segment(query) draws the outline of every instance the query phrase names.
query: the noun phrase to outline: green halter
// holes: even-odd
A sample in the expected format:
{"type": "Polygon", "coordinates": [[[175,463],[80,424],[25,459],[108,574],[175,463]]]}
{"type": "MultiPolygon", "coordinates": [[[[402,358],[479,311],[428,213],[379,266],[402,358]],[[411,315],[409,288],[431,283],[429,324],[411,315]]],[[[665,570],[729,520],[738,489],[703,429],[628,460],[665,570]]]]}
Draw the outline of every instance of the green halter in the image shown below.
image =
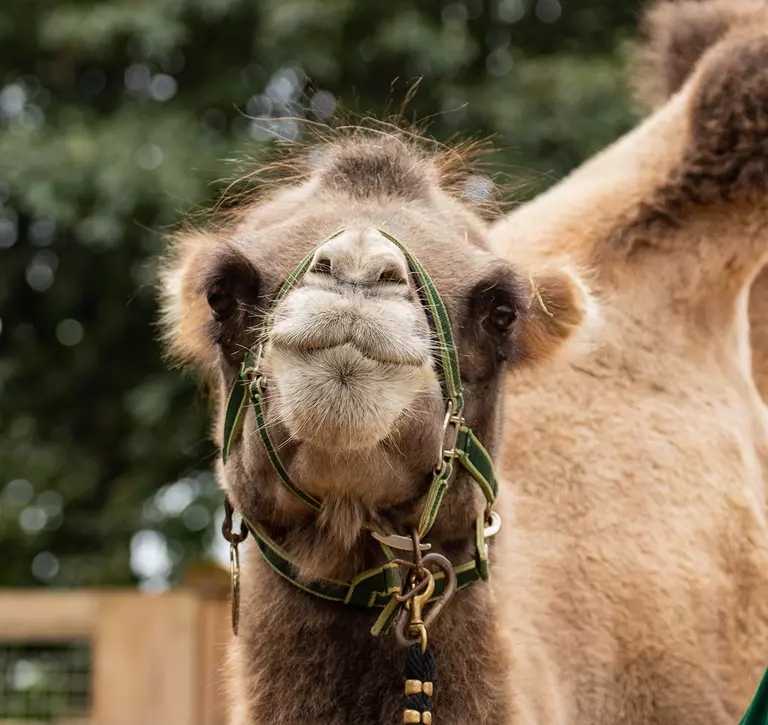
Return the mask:
{"type": "MultiPolygon", "coordinates": [[[[415,255],[401,242],[386,232],[379,230],[382,235],[397,246],[405,256],[435,338],[441,385],[447,408],[444,420],[440,464],[434,471],[418,527],[419,539],[425,537],[434,524],[454,470],[454,462],[458,461],[479,484],[490,510],[497,498],[498,486],[492,461],[489,454],[465,422],[463,415],[464,402],[458,356],[447,311],[433,282],[415,255]],[[446,445],[446,437],[452,427],[453,445],[446,445]]],[[[282,576],[301,588],[321,598],[366,607],[384,607],[385,611],[372,631],[377,635],[386,629],[396,604],[393,594],[402,591],[402,581],[397,566],[389,564],[363,572],[348,583],[327,579],[299,583],[297,569],[286,552],[272,540],[261,526],[244,519],[267,563],[282,576]]],[[[256,356],[248,350],[227,401],[221,457],[226,461],[241,430],[248,399],[252,405],[257,427],[274,470],[287,489],[315,510],[320,510],[322,502],[295,484],[285,468],[269,435],[264,408],[265,379],[259,370],[260,349],[256,356]]],[[[476,522],[476,555],[474,560],[455,567],[459,587],[490,578],[485,540],[485,513],[476,522]]],[[[315,255],[317,246],[303,259],[281,287],[264,322],[265,331],[271,327],[278,304],[305,274],[315,255]]],[[[395,557],[390,547],[381,544],[385,555],[390,563],[395,557]]],[[[437,574],[435,596],[440,594],[445,583],[437,574]]],[[[343,229],[329,238],[337,237],[343,229]]]]}

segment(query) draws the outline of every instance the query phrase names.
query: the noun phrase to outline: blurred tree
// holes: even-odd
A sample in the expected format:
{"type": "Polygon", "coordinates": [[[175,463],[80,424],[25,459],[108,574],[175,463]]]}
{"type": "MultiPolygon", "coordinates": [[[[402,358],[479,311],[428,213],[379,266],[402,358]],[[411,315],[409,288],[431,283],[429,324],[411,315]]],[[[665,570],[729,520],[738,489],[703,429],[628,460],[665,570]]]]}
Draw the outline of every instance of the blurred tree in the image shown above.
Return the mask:
{"type": "Polygon", "coordinates": [[[424,79],[408,110],[409,118],[433,117],[430,132],[441,140],[468,134],[493,134],[502,151],[493,158],[513,176],[529,182],[519,198],[547,185],[628,128],[634,120],[616,50],[635,22],[633,4],[609,0],[311,0],[4,0],[0,9],[0,562],[0,585],[145,583],[155,587],[176,579],[186,566],[208,555],[218,534],[213,523],[222,502],[209,471],[215,450],[206,440],[205,404],[189,379],[164,367],[156,337],[153,283],[164,231],[194,205],[214,198],[221,180],[234,172],[224,159],[260,149],[276,136],[299,138],[302,118],[330,122],[340,105],[380,115],[397,106],[416,76],[424,79]]]}

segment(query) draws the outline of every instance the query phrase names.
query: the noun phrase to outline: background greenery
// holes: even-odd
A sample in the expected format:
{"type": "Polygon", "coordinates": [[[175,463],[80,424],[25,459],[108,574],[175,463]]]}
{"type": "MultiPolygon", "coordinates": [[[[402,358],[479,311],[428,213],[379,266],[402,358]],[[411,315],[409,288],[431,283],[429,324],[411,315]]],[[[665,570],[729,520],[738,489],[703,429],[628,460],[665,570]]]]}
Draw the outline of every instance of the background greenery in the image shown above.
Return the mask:
{"type": "Polygon", "coordinates": [[[630,127],[634,121],[618,50],[635,26],[637,4],[620,0],[68,0],[3,0],[0,10],[0,585],[85,585],[139,582],[150,588],[176,582],[190,565],[212,555],[221,500],[209,471],[214,451],[206,439],[206,407],[189,377],[165,369],[156,337],[153,283],[164,232],[194,205],[210,201],[234,167],[225,160],[256,152],[275,136],[296,138],[302,125],[285,117],[333,120],[335,104],[378,115],[397,109],[413,79],[423,77],[408,117],[434,116],[430,133],[441,139],[470,134],[492,134],[503,151],[495,158],[514,176],[531,181],[517,197],[540,190],[630,127]]]}

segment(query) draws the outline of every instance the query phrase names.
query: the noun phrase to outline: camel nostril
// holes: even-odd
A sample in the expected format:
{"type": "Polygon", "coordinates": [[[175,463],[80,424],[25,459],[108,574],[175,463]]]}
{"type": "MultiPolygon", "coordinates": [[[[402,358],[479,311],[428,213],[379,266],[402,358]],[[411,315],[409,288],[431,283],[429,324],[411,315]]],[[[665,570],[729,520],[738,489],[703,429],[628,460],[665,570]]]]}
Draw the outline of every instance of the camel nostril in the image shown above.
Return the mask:
{"type": "Polygon", "coordinates": [[[402,270],[398,267],[393,265],[386,268],[380,272],[377,281],[380,284],[407,284],[407,279],[402,270]]]}
{"type": "Polygon", "coordinates": [[[325,255],[318,254],[313,261],[310,270],[311,272],[322,275],[332,275],[332,266],[330,258],[325,255]]]}

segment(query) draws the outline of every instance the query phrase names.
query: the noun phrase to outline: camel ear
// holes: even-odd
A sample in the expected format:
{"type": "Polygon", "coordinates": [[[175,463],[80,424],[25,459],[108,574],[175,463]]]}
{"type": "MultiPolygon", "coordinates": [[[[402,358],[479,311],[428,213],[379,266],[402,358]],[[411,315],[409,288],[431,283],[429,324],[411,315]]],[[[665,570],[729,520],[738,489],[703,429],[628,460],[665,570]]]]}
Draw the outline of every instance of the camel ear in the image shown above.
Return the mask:
{"type": "Polygon", "coordinates": [[[214,278],[222,256],[229,246],[225,241],[200,231],[189,231],[178,234],[173,238],[160,273],[159,290],[161,317],[160,321],[167,352],[170,358],[180,364],[188,364],[204,370],[211,370],[217,360],[216,335],[216,321],[208,299],[210,287],[216,283],[214,278]]]}
{"type": "Polygon", "coordinates": [[[522,321],[520,332],[524,360],[533,365],[549,360],[574,357],[587,352],[593,348],[596,337],[595,333],[601,322],[601,316],[598,304],[582,276],[566,265],[548,264],[528,266],[531,276],[531,287],[528,313],[522,321]]]}
{"type": "Polygon", "coordinates": [[[661,0],[652,4],[646,11],[641,21],[641,28],[644,40],[632,50],[634,65],[633,79],[638,98],[644,106],[654,108],[661,106],[683,86],[706,51],[737,28],[768,27],[768,6],[761,0],[661,0]]]}

